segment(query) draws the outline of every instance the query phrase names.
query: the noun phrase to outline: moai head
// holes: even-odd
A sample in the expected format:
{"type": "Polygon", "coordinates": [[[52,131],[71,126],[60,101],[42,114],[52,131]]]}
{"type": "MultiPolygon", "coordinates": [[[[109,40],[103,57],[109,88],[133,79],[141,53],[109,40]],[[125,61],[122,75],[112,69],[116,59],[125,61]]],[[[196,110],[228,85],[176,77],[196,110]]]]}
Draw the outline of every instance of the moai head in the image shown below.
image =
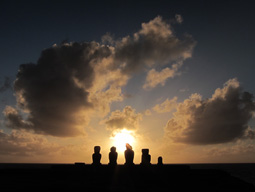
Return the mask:
{"type": "Polygon", "coordinates": [[[116,152],[116,147],[112,146],[114,147],[111,147],[110,151],[112,152],[116,152]]]}
{"type": "Polygon", "coordinates": [[[158,159],[158,164],[161,165],[163,164],[163,160],[161,156],[159,156],[158,159]]]}
{"type": "Polygon", "coordinates": [[[142,154],[144,155],[148,155],[149,153],[149,149],[142,149],[142,154]]]}
{"type": "Polygon", "coordinates": [[[97,153],[99,153],[101,148],[99,147],[101,146],[95,146],[94,148],[94,152],[97,153]]]}
{"type": "Polygon", "coordinates": [[[130,144],[126,143],[126,149],[128,150],[132,150],[132,146],[130,144]]]}

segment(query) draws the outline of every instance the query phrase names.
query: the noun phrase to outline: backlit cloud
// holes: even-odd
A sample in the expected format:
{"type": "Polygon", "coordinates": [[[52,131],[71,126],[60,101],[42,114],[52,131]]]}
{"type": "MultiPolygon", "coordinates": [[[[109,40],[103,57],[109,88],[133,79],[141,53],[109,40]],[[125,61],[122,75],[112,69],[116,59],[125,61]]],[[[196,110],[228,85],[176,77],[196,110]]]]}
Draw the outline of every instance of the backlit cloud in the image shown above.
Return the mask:
{"type": "MultiPolygon", "coordinates": [[[[86,125],[86,116],[84,116],[82,112],[93,107],[93,104],[89,100],[89,94],[88,89],[92,87],[95,74],[93,67],[91,65],[91,61],[95,59],[99,60],[109,55],[110,51],[107,47],[101,46],[93,42],[91,43],[76,43],[66,44],[59,46],[54,46],[43,51],[37,63],[38,64],[25,64],[21,65],[14,84],[14,88],[19,108],[28,114],[28,119],[22,120],[20,113],[19,118],[15,118],[15,113],[7,113],[7,125],[17,125],[18,119],[20,119],[20,129],[31,129],[38,133],[60,136],[71,136],[78,135],[83,133],[83,126],[86,125]],[[21,126],[29,124],[31,126],[21,126]]],[[[17,126],[9,126],[12,128],[17,128],[17,126]]]]}
{"type": "Polygon", "coordinates": [[[29,156],[44,155],[48,155],[55,152],[61,148],[58,145],[51,143],[44,137],[39,135],[28,133],[30,132],[13,130],[10,134],[4,133],[1,129],[0,132],[0,156],[4,155],[19,156],[29,156]]]}
{"type": "Polygon", "coordinates": [[[147,74],[146,81],[144,85],[143,86],[144,89],[148,89],[156,87],[159,83],[162,86],[164,86],[166,81],[169,78],[173,78],[176,74],[177,76],[178,65],[173,65],[172,68],[167,67],[160,71],[159,72],[154,69],[151,69],[147,74]]]}
{"type": "Polygon", "coordinates": [[[253,96],[247,92],[243,92],[237,79],[231,79],[225,83],[223,88],[217,88],[211,98],[204,100],[202,98],[199,94],[192,94],[189,99],[184,100],[183,102],[178,104],[177,109],[173,116],[168,122],[165,128],[165,132],[167,137],[175,142],[187,143],[200,145],[205,144],[213,144],[231,142],[240,139],[254,138],[254,130],[250,129],[248,125],[249,120],[250,120],[255,109],[255,104],[253,100],[253,96]]]}
{"type": "Polygon", "coordinates": [[[170,100],[168,99],[166,99],[163,103],[155,105],[153,108],[153,110],[157,112],[158,113],[163,113],[170,112],[176,109],[177,105],[177,99],[179,98],[175,97],[174,98],[170,100]]]}
{"type": "Polygon", "coordinates": [[[147,80],[148,87],[152,87],[158,84],[163,85],[167,78],[173,77],[180,66],[172,63],[178,63],[190,57],[196,43],[191,36],[187,35],[181,39],[177,38],[173,32],[171,25],[162,20],[159,16],[147,23],[143,23],[141,29],[132,35],[124,37],[117,42],[109,35],[103,36],[103,42],[107,42],[111,45],[101,44],[96,42],[70,43],[55,44],[51,47],[43,50],[37,63],[21,64],[14,85],[14,89],[17,102],[17,108],[7,106],[4,112],[6,125],[11,128],[16,129],[32,130],[36,133],[63,137],[70,136],[84,135],[86,127],[94,115],[104,117],[110,112],[110,107],[112,102],[122,101],[125,97],[122,90],[134,73],[141,72],[145,69],[150,69],[154,67],[168,64],[172,66],[160,72],[154,71],[154,75],[158,72],[161,76],[164,72],[164,78],[154,82],[147,80]]]}
{"type": "Polygon", "coordinates": [[[124,128],[130,130],[135,130],[139,128],[139,121],[143,120],[142,119],[142,114],[140,113],[136,113],[135,109],[134,109],[130,106],[126,106],[122,111],[118,110],[112,112],[109,118],[105,120],[105,123],[108,130],[113,130],[122,129],[124,128]]]}
{"type": "Polygon", "coordinates": [[[174,64],[171,62],[182,61],[192,56],[193,49],[196,43],[190,35],[186,35],[181,39],[176,37],[172,29],[171,25],[163,21],[162,17],[159,16],[154,19],[148,22],[142,24],[142,29],[136,33],[132,36],[128,36],[124,38],[119,42],[117,42],[116,51],[116,59],[119,60],[124,61],[125,64],[123,70],[126,73],[130,73],[135,71],[140,70],[145,67],[152,67],[158,65],[174,64]]]}

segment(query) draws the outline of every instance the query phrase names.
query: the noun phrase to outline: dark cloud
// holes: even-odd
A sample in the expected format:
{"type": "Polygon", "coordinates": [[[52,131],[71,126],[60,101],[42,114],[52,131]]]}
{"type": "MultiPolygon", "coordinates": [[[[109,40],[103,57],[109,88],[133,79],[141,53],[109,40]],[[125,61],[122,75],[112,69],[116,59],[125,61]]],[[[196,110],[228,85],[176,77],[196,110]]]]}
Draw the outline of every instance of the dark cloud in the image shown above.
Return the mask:
{"type": "Polygon", "coordinates": [[[11,88],[12,87],[11,84],[11,79],[9,77],[5,77],[4,80],[4,82],[2,86],[0,86],[0,93],[1,93],[11,88]]]}
{"type": "Polygon", "coordinates": [[[163,21],[161,17],[157,17],[150,22],[142,24],[142,29],[136,33],[132,37],[126,36],[119,41],[115,41],[108,35],[103,38],[106,42],[110,42],[111,45],[104,45],[96,42],[82,43],[69,43],[63,42],[60,46],[56,45],[43,51],[37,63],[21,64],[14,85],[14,89],[17,100],[17,108],[7,107],[4,112],[7,126],[14,129],[27,129],[35,131],[37,133],[56,136],[73,136],[84,134],[84,129],[87,125],[92,115],[104,116],[110,112],[110,104],[115,101],[122,101],[125,96],[122,92],[122,87],[126,85],[128,80],[133,73],[145,68],[149,68],[158,64],[162,65],[177,61],[182,61],[192,56],[191,55],[195,42],[189,35],[180,40],[174,35],[170,25],[163,21]]]}
{"type": "Polygon", "coordinates": [[[24,64],[20,66],[14,86],[16,94],[18,105],[21,109],[28,112],[28,117],[26,121],[22,119],[21,115],[13,111],[6,112],[7,124],[10,127],[15,128],[32,129],[39,133],[61,136],[71,136],[81,134],[83,131],[79,125],[86,125],[86,119],[79,114],[82,110],[86,110],[92,107],[94,105],[88,101],[88,90],[92,85],[94,78],[94,73],[93,66],[91,66],[91,61],[100,59],[108,56],[110,52],[107,47],[101,46],[93,42],[91,43],[77,43],[65,44],[61,46],[54,46],[43,51],[37,63],[38,64],[24,64]]]}
{"type": "Polygon", "coordinates": [[[202,144],[213,144],[231,142],[240,139],[254,138],[254,130],[249,128],[248,123],[252,116],[255,110],[255,104],[253,100],[253,96],[247,92],[243,92],[237,80],[236,79],[232,79],[225,83],[222,89],[218,88],[212,96],[212,97],[206,100],[202,100],[201,96],[197,94],[193,94],[190,98],[185,100],[177,105],[177,110],[174,115],[168,122],[165,128],[166,136],[176,142],[195,144],[201,145],[202,144]]]}
{"type": "Polygon", "coordinates": [[[4,109],[3,113],[5,116],[7,120],[5,123],[6,123],[7,127],[11,127],[15,129],[23,129],[21,128],[28,129],[32,129],[33,127],[33,126],[30,122],[23,120],[23,118],[19,112],[14,108],[10,106],[6,106],[5,111],[4,109]]]}

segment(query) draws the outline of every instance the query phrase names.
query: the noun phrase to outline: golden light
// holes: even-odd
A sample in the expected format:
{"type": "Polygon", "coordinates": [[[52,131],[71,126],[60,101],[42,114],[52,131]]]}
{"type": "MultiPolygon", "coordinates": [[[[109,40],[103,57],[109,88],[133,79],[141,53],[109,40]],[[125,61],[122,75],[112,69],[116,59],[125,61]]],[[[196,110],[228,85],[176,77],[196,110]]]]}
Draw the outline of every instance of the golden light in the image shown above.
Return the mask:
{"type": "Polygon", "coordinates": [[[123,129],[119,131],[113,134],[115,135],[111,138],[113,140],[113,144],[117,149],[119,151],[125,151],[126,149],[126,143],[129,143],[132,147],[135,141],[134,134],[135,133],[126,129],[123,129]]]}

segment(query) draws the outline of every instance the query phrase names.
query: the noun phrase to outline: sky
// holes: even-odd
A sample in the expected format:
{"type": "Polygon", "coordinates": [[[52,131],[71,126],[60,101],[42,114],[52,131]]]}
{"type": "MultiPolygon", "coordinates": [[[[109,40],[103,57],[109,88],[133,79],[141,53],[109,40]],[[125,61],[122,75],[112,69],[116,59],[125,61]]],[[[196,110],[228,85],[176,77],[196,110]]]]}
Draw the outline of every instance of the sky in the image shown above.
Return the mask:
{"type": "Polygon", "coordinates": [[[110,147],[117,146],[118,163],[124,164],[125,143],[129,141],[135,153],[134,163],[141,163],[141,149],[149,148],[152,163],[157,163],[158,156],[163,156],[163,163],[238,163],[255,162],[255,133],[254,66],[255,21],[254,4],[250,1],[153,1],[8,1],[2,0],[0,4],[0,111],[0,162],[11,163],[69,163],[80,162],[91,163],[94,146],[101,146],[102,163],[107,164],[110,147]]]}

